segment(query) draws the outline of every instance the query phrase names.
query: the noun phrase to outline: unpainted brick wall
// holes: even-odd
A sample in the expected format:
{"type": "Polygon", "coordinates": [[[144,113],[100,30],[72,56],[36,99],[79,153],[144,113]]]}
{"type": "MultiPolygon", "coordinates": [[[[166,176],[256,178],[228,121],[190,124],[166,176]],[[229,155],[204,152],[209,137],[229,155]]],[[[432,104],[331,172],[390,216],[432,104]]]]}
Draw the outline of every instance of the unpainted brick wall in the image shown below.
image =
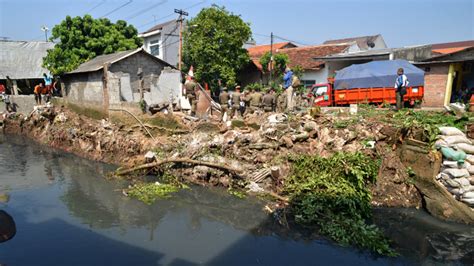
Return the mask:
{"type": "Polygon", "coordinates": [[[447,81],[448,76],[449,64],[438,64],[434,65],[427,66],[430,68],[428,72],[425,72],[425,86],[424,101],[422,105],[424,107],[443,107],[447,81]]]}

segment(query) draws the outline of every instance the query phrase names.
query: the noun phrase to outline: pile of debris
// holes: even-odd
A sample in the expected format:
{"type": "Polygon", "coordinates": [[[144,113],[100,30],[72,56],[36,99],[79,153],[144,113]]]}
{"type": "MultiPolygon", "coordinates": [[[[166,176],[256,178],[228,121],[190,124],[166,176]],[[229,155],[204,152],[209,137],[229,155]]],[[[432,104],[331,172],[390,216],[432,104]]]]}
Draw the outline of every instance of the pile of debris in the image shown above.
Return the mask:
{"type": "Polygon", "coordinates": [[[435,145],[440,149],[444,159],[441,171],[437,176],[437,180],[446,187],[447,190],[452,194],[454,198],[466,204],[472,208],[474,208],[474,146],[471,140],[467,138],[465,134],[460,130],[454,127],[440,127],[441,135],[435,145]]]}

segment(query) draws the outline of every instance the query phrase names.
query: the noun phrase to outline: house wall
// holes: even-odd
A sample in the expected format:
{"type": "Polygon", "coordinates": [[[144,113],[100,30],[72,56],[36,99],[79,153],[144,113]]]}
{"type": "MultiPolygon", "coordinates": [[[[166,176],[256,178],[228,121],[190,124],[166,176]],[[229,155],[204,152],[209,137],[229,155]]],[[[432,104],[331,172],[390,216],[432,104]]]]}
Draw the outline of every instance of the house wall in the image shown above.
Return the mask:
{"type": "Polygon", "coordinates": [[[378,36],[374,42],[375,45],[374,48],[370,48],[370,50],[375,49],[380,49],[387,48],[387,46],[382,36],[378,36]]]}
{"type": "Polygon", "coordinates": [[[77,105],[83,105],[86,107],[95,107],[102,108],[103,100],[103,91],[102,70],[94,72],[67,75],[62,78],[64,91],[68,102],[73,103],[77,105]]]}
{"type": "Polygon", "coordinates": [[[301,79],[302,83],[305,81],[311,80],[315,80],[315,84],[322,83],[327,83],[328,71],[327,67],[324,67],[320,70],[306,70],[303,74],[301,79]]]}
{"type": "Polygon", "coordinates": [[[444,103],[444,99],[445,95],[449,68],[449,64],[434,64],[425,67],[425,86],[424,101],[422,105],[426,107],[443,107],[444,103]],[[429,67],[429,71],[427,71],[427,67],[429,67]]]}
{"type": "Polygon", "coordinates": [[[167,62],[173,66],[178,66],[179,42],[179,23],[171,23],[164,26],[162,30],[162,37],[161,35],[162,43],[162,50],[163,54],[161,59],[167,62]]]}
{"type": "Polygon", "coordinates": [[[138,94],[139,90],[139,79],[137,73],[140,66],[143,72],[144,84],[144,89],[149,90],[151,86],[153,80],[152,76],[158,76],[166,65],[160,63],[156,60],[149,56],[142,53],[137,53],[135,54],[115,63],[110,66],[109,71],[119,76],[122,73],[128,73],[130,76],[130,84],[133,92],[138,94]]]}

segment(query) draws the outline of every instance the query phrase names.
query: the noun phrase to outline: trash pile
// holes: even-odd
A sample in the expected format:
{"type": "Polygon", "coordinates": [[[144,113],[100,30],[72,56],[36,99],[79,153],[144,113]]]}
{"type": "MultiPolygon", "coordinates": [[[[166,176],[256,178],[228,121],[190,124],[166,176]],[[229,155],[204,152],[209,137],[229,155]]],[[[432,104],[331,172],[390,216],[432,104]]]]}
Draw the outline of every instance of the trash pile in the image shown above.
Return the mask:
{"type": "Polygon", "coordinates": [[[441,171],[436,178],[440,183],[444,185],[449,192],[458,200],[466,204],[472,208],[474,207],[474,146],[472,141],[460,130],[454,127],[440,127],[441,135],[436,143],[436,147],[439,148],[443,156],[443,161],[441,171]]]}

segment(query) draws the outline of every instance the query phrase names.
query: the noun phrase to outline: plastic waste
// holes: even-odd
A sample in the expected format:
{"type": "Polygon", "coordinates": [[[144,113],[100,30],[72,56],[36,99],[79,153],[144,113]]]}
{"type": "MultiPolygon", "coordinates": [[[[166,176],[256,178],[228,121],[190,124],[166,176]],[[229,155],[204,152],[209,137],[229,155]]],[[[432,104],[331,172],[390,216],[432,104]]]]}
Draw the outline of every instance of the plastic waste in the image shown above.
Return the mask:
{"type": "Polygon", "coordinates": [[[442,147],[441,150],[441,152],[445,158],[449,160],[453,160],[459,162],[459,163],[463,163],[466,158],[466,154],[464,151],[460,150],[457,151],[451,148],[447,147],[442,147]]]}

